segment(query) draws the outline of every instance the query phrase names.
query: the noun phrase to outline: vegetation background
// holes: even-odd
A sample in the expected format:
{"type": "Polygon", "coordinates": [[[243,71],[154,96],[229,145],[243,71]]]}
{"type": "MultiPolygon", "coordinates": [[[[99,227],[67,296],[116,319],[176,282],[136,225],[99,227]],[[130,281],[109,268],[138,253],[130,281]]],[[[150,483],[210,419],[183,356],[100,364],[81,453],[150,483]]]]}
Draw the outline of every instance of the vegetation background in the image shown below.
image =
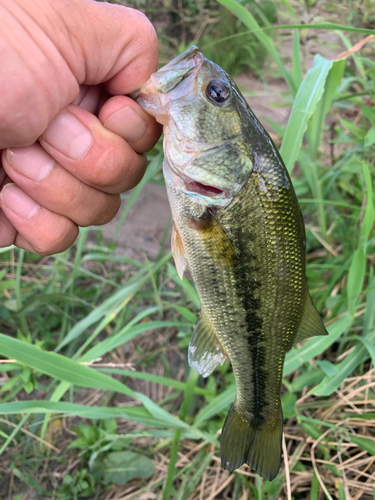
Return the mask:
{"type": "Polygon", "coordinates": [[[285,365],[282,398],[285,421],[284,462],[279,475],[272,483],[261,480],[246,465],[232,474],[221,469],[219,455],[220,430],[235,393],[234,377],[227,362],[204,380],[187,365],[186,349],[199,308],[199,300],[190,280],[178,278],[169,250],[170,221],[160,238],[156,258],[141,249],[131,258],[119,241],[120,232],[143,189],[162,185],[162,150],[160,142],[149,155],[149,168],[139,187],[124,195],[123,209],[111,242],[104,242],[101,228],[84,228],[77,243],[63,254],[42,258],[12,247],[1,250],[0,293],[0,455],[0,499],[45,499],[188,500],[375,499],[375,234],[374,230],[375,74],[374,40],[375,16],[372,0],[317,1],[313,0],[245,1],[223,0],[135,0],[121,3],[141,9],[150,17],[158,32],[162,65],[193,43],[234,76],[239,75],[251,106],[264,97],[267,103],[268,119],[260,116],[276,142],[293,179],[306,222],[308,277],[311,293],[331,335],[308,340],[288,353],[285,365]],[[287,122],[275,118],[293,106],[287,122]]]}

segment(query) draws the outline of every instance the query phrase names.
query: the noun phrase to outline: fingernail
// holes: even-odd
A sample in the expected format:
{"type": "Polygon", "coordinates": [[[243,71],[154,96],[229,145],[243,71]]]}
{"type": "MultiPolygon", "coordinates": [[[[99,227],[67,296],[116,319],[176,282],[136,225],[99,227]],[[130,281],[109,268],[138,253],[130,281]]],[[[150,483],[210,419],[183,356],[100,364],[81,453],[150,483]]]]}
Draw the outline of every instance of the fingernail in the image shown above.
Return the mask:
{"type": "Polygon", "coordinates": [[[14,213],[20,217],[24,219],[31,219],[38,211],[41,206],[19,188],[14,184],[9,183],[5,185],[2,190],[2,206],[7,208],[14,213]]]}
{"type": "Polygon", "coordinates": [[[77,118],[67,111],[62,111],[50,124],[43,135],[44,140],[52,146],[68,157],[75,160],[85,155],[88,150],[89,150],[93,140],[91,133],[77,118]]]}
{"type": "Polygon", "coordinates": [[[32,180],[36,181],[40,181],[46,178],[52,170],[54,163],[53,158],[45,152],[39,144],[33,144],[32,146],[21,148],[7,149],[7,159],[10,165],[18,172],[32,180]]]}
{"type": "Polygon", "coordinates": [[[127,106],[119,110],[113,114],[104,122],[104,126],[110,130],[123,138],[128,142],[134,142],[140,139],[145,133],[147,125],[144,119],[131,107],[127,106]]]}

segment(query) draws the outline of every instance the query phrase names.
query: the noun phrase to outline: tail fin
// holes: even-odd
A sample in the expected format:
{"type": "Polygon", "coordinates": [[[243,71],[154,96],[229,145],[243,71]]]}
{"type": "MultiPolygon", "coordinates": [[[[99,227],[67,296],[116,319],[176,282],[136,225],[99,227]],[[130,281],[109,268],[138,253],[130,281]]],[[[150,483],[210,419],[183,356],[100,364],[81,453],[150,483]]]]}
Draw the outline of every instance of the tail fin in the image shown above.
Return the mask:
{"type": "Polygon", "coordinates": [[[278,418],[273,426],[267,426],[267,424],[255,425],[250,421],[244,420],[233,404],[230,409],[222,431],[221,444],[221,455],[222,465],[224,469],[231,471],[246,463],[257,473],[265,479],[271,481],[276,477],[279,471],[281,460],[282,420],[282,415],[278,418]]]}

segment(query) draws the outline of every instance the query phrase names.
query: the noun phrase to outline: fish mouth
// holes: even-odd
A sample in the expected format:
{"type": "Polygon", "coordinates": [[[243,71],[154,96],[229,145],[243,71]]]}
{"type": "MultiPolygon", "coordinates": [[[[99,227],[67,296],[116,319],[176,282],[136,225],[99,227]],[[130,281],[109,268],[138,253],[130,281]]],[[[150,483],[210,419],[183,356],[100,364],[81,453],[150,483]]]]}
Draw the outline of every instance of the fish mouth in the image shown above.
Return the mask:
{"type": "Polygon", "coordinates": [[[192,180],[188,180],[190,181],[185,181],[185,189],[190,192],[197,194],[201,196],[212,198],[221,197],[227,197],[225,191],[216,187],[208,185],[203,184],[199,182],[192,180]]]}
{"type": "Polygon", "coordinates": [[[196,46],[192,46],[186,51],[173,59],[159,70],[155,73],[151,75],[150,79],[139,89],[129,96],[137,101],[150,94],[160,94],[165,95],[172,91],[184,80],[193,73],[197,73],[203,61],[206,59],[202,52],[196,46]]]}

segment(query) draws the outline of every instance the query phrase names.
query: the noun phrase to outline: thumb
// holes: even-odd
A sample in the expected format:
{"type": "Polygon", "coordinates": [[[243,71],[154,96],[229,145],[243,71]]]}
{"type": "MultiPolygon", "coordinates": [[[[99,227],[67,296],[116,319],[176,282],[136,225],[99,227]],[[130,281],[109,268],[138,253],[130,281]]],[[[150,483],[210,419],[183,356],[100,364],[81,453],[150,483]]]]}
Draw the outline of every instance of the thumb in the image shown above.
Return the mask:
{"type": "Polygon", "coordinates": [[[0,101],[0,148],[29,145],[36,141],[59,112],[76,99],[80,84],[92,85],[105,82],[108,92],[115,94],[128,94],[141,86],[157,68],[157,38],[152,25],[141,12],[126,7],[89,0],[44,0],[0,0],[0,17],[4,20],[0,36],[0,52],[2,59],[2,70],[0,76],[0,87],[5,98],[0,101]]]}

